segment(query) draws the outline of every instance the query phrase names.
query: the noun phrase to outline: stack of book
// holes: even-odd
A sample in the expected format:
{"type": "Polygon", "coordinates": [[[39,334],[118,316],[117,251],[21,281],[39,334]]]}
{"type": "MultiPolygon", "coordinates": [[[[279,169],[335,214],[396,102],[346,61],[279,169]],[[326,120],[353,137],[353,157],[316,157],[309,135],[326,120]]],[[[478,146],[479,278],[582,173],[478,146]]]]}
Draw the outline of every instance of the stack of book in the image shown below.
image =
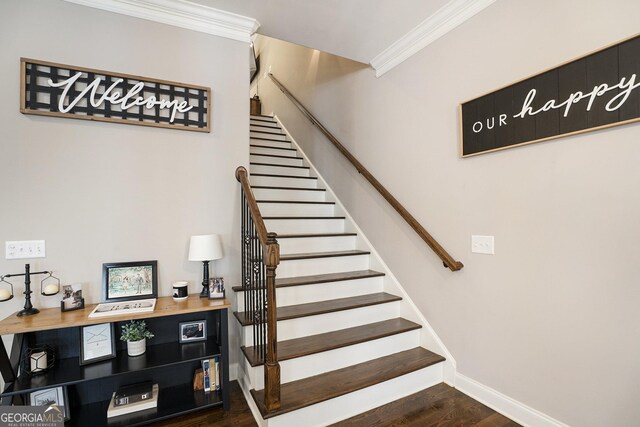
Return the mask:
{"type": "Polygon", "coordinates": [[[107,418],[129,414],[135,412],[157,408],[157,404],[159,388],[157,384],[153,384],[149,382],[138,383],[121,387],[117,391],[113,393],[107,412],[107,418]]]}
{"type": "Polygon", "coordinates": [[[220,369],[219,356],[215,356],[214,358],[210,359],[202,360],[202,369],[204,376],[204,391],[207,392],[220,390],[220,380],[221,374],[220,369]]]}

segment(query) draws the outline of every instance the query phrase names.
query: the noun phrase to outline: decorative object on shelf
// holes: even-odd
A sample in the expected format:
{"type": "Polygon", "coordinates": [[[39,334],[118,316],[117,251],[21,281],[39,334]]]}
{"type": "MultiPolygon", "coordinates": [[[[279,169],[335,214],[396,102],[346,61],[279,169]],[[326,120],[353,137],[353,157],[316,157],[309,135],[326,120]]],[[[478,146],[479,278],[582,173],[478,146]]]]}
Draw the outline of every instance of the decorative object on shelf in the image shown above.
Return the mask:
{"type": "Polygon", "coordinates": [[[27,348],[22,357],[22,372],[32,375],[36,375],[44,373],[50,369],[55,365],[55,350],[50,345],[35,345],[37,346],[27,348]]]}
{"type": "Polygon", "coordinates": [[[153,261],[110,263],[103,264],[103,302],[129,301],[142,299],[157,298],[157,261],[153,261]]]}
{"type": "Polygon", "coordinates": [[[189,131],[210,132],[211,104],[211,89],[206,87],[106,71],[25,58],[21,58],[20,113],[68,118],[158,127],[189,131]]]}
{"type": "Polygon", "coordinates": [[[29,402],[31,406],[48,406],[55,405],[62,409],[64,414],[64,420],[66,421],[70,420],[70,411],[67,403],[68,401],[67,391],[66,387],[61,386],[47,389],[43,389],[29,393],[29,402]]]}
{"type": "Polygon", "coordinates": [[[211,234],[207,235],[200,235],[192,236],[190,241],[189,258],[190,261],[203,261],[203,280],[202,284],[203,288],[200,294],[200,298],[208,298],[209,294],[209,262],[223,257],[223,251],[220,237],[216,234],[211,234]]]}
{"type": "Polygon", "coordinates": [[[109,323],[100,324],[81,327],[80,335],[80,364],[84,365],[116,357],[115,337],[113,324],[109,323]]]}
{"type": "Polygon", "coordinates": [[[138,356],[144,354],[146,350],[146,339],[150,339],[154,337],[154,334],[147,329],[146,322],[143,320],[140,321],[133,320],[121,326],[122,330],[120,340],[127,342],[127,350],[129,356],[138,356]]]}
{"type": "Polygon", "coordinates": [[[157,299],[149,299],[98,304],[87,317],[94,318],[117,316],[150,312],[154,311],[157,299]]]}
{"type": "Polygon", "coordinates": [[[200,320],[196,321],[183,322],[179,323],[179,343],[185,343],[203,341],[207,339],[207,320],[200,320]]]}
{"type": "Polygon", "coordinates": [[[61,311],[69,311],[81,309],[85,308],[85,302],[82,296],[82,285],[77,283],[75,284],[65,285],[61,288],[63,288],[63,298],[61,302],[61,311]]]}
{"type": "Polygon", "coordinates": [[[217,278],[211,278],[209,284],[209,299],[225,299],[225,293],[224,282],[222,276],[217,278]]]}
{"type": "Polygon", "coordinates": [[[203,390],[204,390],[204,374],[202,368],[197,368],[194,374],[193,387],[194,391],[203,390]]]}
{"type": "Polygon", "coordinates": [[[188,297],[188,282],[184,281],[179,281],[174,283],[173,283],[172,287],[173,291],[173,299],[176,301],[182,301],[187,299],[188,297]]]}
{"type": "Polygon", "coordinates": [[[30,269],[30,264],[25,264],[25,273],[17,274],[7,274],[0,277],[0,283],[5,283],[9,285],[11,289],[10,293],[7,289],[0,289],[0,302],[8,301],[13,298],[14,294],[13,284],[5,280],[7,278],[25,276],[25,288],[24,292],[25,298],[25,302],[23,310],[19,311],[16,315],[20,317],[23,316],[33,315],[39,313],[38,309],[34,308],[31,302],[31,296],[32,292],[31,287],[31,275],[49,274],[41,282],[41,294],[44,296],[52,296],[59,293],[60,285],[60,280],[56,277],[54,277],[51,271],[31,272],[30,269]],[[45,287],[45,283],[50,279],[54,279],[55,283],[48,283],[45,287]]]}
{"type": "Polygon", "coordinates": [[[159,390],[158,384],[153,384],[152,389],[151,398],[138,401],[124,405],[116,405],[117,392],[114,392],[110,401],[107,412],[107,418],[111,418],[144,410],[148,410],[157,408],[157,405],[159,390]]]}

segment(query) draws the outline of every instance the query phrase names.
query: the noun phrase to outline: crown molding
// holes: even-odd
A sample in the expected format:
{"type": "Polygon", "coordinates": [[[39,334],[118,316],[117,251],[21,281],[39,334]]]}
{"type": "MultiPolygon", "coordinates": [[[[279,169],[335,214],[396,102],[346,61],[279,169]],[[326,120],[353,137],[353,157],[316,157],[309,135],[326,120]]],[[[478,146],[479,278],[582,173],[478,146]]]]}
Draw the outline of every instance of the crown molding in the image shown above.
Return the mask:
{"type": "Polygon", "coordinates": [[[64,0],[68,2],[157,22],[243,42],[250,43],[252,35],[260,25],[258,20],[183,0],[64,0]]]}
{"type": "Polygon", "coordinates": [[[496,1],[494,0],[452,0],[412,30],[375,57],[369,64],[376,70],[376,78],[381,76],[436,40],[484,9],[496,1]]]}

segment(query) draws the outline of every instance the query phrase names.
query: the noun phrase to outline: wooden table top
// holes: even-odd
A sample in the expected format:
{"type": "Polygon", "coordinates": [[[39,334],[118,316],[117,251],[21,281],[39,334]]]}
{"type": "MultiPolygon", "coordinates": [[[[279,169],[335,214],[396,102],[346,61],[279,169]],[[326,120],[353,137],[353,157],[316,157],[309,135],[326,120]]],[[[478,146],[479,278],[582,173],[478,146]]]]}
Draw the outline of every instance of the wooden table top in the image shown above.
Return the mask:
{"type": "Polygon", "coordinates": [[[174,301],[171,296],[157,298],[155,310],[151,312],[111,316],[96,318],[87,317],[98,304],[91,304],[82,309],[72,311],[62,312],[60,308],[51,308],[41,309],[39,313],[34,315],[19,317],[14,314],[0,321],[0,335],[23,333],[103,323],[125,321],[133,319],[141,319],[215,310],[226,309],[230,307],[228,299],[220,300],[210,300],[206,298],[200,298],[198,294],[193,294],[183,301],[174,301]]]}

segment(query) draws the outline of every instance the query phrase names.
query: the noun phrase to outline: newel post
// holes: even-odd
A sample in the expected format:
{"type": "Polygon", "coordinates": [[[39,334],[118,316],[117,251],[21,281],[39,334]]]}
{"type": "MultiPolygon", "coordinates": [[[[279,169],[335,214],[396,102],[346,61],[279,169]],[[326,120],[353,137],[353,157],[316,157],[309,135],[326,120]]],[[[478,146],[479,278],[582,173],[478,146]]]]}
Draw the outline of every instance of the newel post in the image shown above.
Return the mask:
{"type": "Polygon", "coordinates": [[[275,283],[276,275],[275,271],[280,261],[280,254],[279,245],[276,239],[276,233],[267,233],[267,239],[266,250],[264,254],[264,263],[266,267],[267,292],[267,344],[266,359],[264,367],[265,383],[265,405],[267,412],[271,412],[280,408],[280,367],[277,358],[277,319],[276,296],[276,288],[275,283]]]}

